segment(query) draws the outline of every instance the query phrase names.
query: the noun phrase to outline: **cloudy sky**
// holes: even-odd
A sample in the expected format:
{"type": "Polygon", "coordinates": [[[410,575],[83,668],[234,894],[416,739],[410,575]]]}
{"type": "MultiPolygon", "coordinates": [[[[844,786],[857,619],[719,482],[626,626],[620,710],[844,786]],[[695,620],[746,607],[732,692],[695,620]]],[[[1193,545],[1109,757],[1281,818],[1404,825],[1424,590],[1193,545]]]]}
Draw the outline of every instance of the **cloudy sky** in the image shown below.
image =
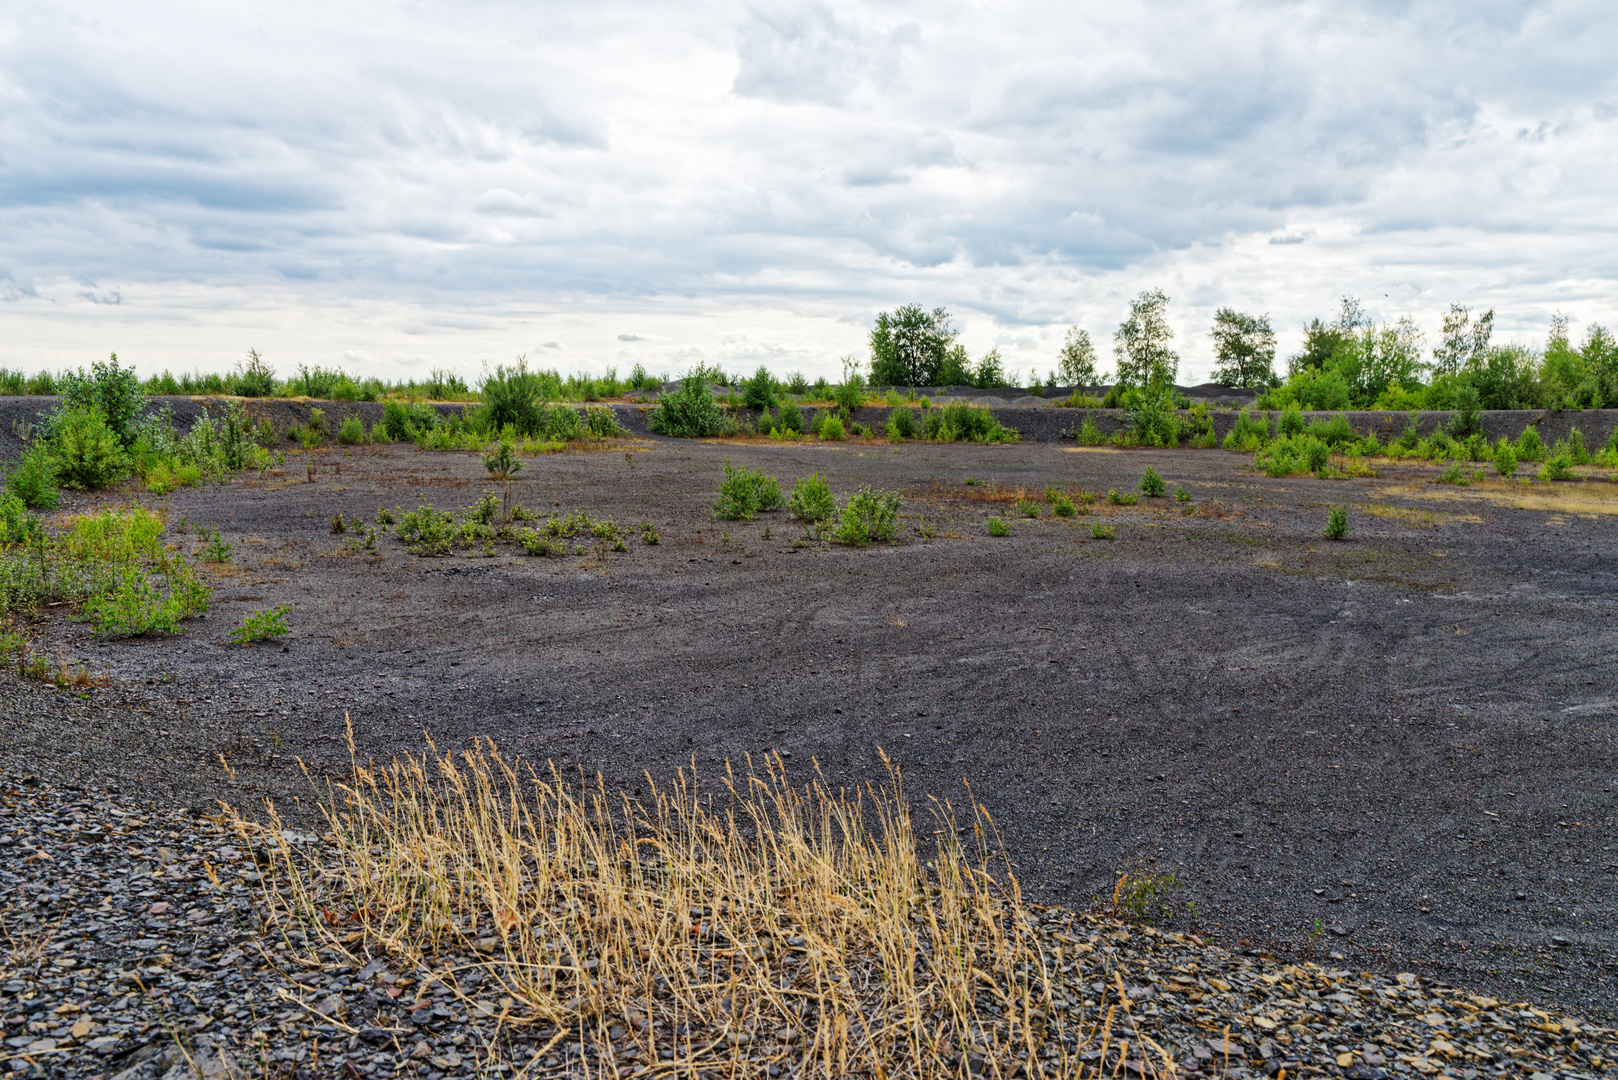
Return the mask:
{"type": "Polygon", "coordinates": [[[909,301],[950,309],[974,353],[998,345],[1014,370],[1048,370],[1070,323],[1108,343],[1133,294],[1156,285],[1168,291],[1185,382],[1211,369],[1207,327],[1219,305],[1272,314],[1286,354],[1304,321],[1354,293],[1378,319],[1414,315],[1433,340],[1449,302],[1496,308],[1498,333],[1538,344],[1554,310],[1582,326],[1618,322],[1618,64],[1618,8],[1609,1],[1066,3],[779,3],[253,2],[9,2],[0,13],[0,367],[57,368],[116,351],[145,371],[228,368],[251,345],[285,373],[306,362],[392,378],[526,355],[565,372],[635,364],[675,374],[698,361],[836,376],[840,354],[861,355],[874,313],[909,301]]]}

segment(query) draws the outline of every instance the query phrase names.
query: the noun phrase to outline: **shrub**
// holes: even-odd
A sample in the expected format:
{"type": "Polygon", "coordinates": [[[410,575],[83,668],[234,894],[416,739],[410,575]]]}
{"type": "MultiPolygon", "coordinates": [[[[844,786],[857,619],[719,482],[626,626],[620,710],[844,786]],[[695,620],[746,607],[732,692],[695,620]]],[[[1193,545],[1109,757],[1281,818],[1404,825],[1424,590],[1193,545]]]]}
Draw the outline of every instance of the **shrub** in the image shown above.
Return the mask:
{"type": "Polygon", "coordinates": [[[208,610],[211,588],[185,564],[175,561],[166,566],[168,593],[161,591],[146,570],[138,564],[126,564],[118,573],[111,587],[87,599],[84,610],[95,622],[97,632],[122,636],[139,636],[151,633],[173,633],[179,631],[178,622],[208,610]]]}
{"type": "Polygon", "coordinates": [[[1340,505],[1330,507],[1324,534],[1327,538],[1335,541],[1342,540],[1347,536],[1348,530],[1346,508],[1340,505]]]}
{"type": "Polygon", "coordinates": [[[1529,425],[1524,430],[1517,441],[1515,448],[1518,459],[1524,461],[1541,461],[1544,457],[1544,445],[1537,431],[1533,426],[1529,425]]]}
{"type": "Polygon", "coordinates": [[[889,423],[890,430],[895,430],[901,439],[914,439],[918,433],[918,427],[914,414],[910,408],[906,407],[894,408],[890,415],[889,423]]]}
{"type": "Polygon", "coordinates": [[[1573,460],[1570,454],[1564,450],[1548,460],[1540,471],[1539,478],[1546,481],[1555,481],[1570,480],[1575,477],[1572,471],[1573,460]]]}
{"type": "Polygon", "coordinates": [[[598,438],[618,437],[623,431],[618,422],[616,412],[608,406],[592,405],[586,408],[584,416],[584,427],[594,436],[598,438]]]}
{"type": "Polygon", "coordinates": [[[752,475],[745,470],[736,468],[727,458],[724,475],[720,486],[719,497],[713,508],[714,516],[728,520],[746,520],[751,518],[757,509],[756,490],[752,475]]]}
{"type": "Polygon", "coordinates": [[[527,555],[542,557],[561,556],[567,554],[567,544],[531,529],[522,529],[517,534],[518,544],[527,555]]]}
{"type": "Polygon", "coordinates": [[[129,473],[131,466],[116,434],[99,411],[92,408],[76,408],[64,414],[55,425],[53,443],[58,462],[58,476],[64,486],[84,490],[97,490],[120,480],[129,473]]]}
{"type": "Polygon", "coordinates": [[[547,439],[563,442],[577,441],[582,437],[585,427],[583,418],[578,410],[569,405],[559,404],[541,407],[536,414],[533,434],[543,434],[547,439]]]}
{"type": "Polygon", "coordinates": [[[987,531],[991,536],[1002,537],[1010,535],[1011,531],[1008,525],[997,516],[989,516],[987,523],[987,531]]]}
{"type": "Polygon", "coordinates": [[[524,467],[515,450],[515,444],[510,439],[501,439],[495,452],[483,454],[483,463],[488,473],[496,479],[505,480],[513,476],[524,467]]]}
{"type": "Polygon", "coordinates": [[[698,371],[687,376],[679,389],[660,398],[659,403],[648,415],[648,425],[653,432],[672,437],[694,438],[721,435],[733,430],[733,426],[721,411],[707,382],[706,373],[698,371]]]}
{"type": "Polygon", "coordinates": [[[807,393],[809,389],[809,384],[805,376],[799,371],[794,371],[788,380],[787,388],[790,393],[801,396],[807,393]]]}
{"type": "Polygon", "coordinates": [[[1305,429],[1305,433],[1334,448],[1338,448],[1357,442],[1357,436],[1346,418],[1342,416],[1335,416],[1326,421],[1314,421],[1305,429]]]}
{"type": "Polygon", "coordinates": [[[832,399],[843,413],[852,414],[864,405],[866,396],[864,383],[857,373],[851,373],[842,384],[838,385],[833,393],[832,399]]]}
{"type": "Polygon", "coordinates": [[[1470,476],[1464,472],[1458,464],[1452,464],[1440,473],[1436,482],[1458,486],[1469,486],[1472,481],[1470,476]]]}
{"type": "Polygon", "coordinates": [[[1330,449],[1324,442],[1309,435],[1291,437],[1282,435],[1255,454],[1254,466],[1263,469],[1270,477],[1284,477],[1306,472],[1320,473],[1329,462],[1330,449]]]}
{"type": "Polygon", "coordinates": [[[774,380],[767,368],[761,365],[743,387],[744,406],[753,409],[768,409],[776,405],[775,385],[774,380]]]}
{"type": "Polygon", "coordinates": [[[40,535],[41,525],[38,517],[29,511],[23,500],[15,494],[8,493],[0,497],[0,548],[15,545],[27,545],[40,535]]]}
{"type": "Polygon", "coordinates": [[[898,493],[873,489],[867,485],[860,488],[849,500],[842,513],[835,537],[839,542],[852,545],[889,541],[895,532],[897,514],[901,501],[898,493]]]}
{"type": "Polygon", "coordinates": [[[284,617],[291,611],[293,605],[289,603],[270,609],[262,609],[247,615],[242,625],[231,632],[231,639],[244,646],[256,641],[271,640],[285,635],[288,631],[284,617]]]}
{"type": "Polygon", "coordinates": [[[1269,439],[1269,428],[1267,422],[1244,410],[1238,417],[1236,423],[1223,442],[1223,448],[1230,451],[1239,452],[1254,453],[1263,448],[1269,439]]]}
{"type": "Polygon", "coordinates": [[[802,434],[804,430],[804,422],[802,412],[797,403],[793,402],[786,402],[779,408],[778,422],[780,427],[784,430],[798,434],[802,434]]]}
{"type": "Polygon", "coordinates": [[[47,446],[41,443],[36,443],[27,449],[17,467],[6,480],[6,490],[30,509],[53,509],[59,500],[57,461],[47,446]]]}
{"type": "Polygon", "coordinates": [[[781,509],[785,502],[779,481],[760,470],[749,472],[748,476],[753,486],[753,495],[756,509],[762,513],[781,509]]]}
{"type": "Polygon", "coordinates": [[[788,500],[788,509],[791,514],[808,525],[823,523],[831,518],[836,509],[834,498],[828,483],[817,474],[813,474],[795,484],[788,500]]]}
{"type": "Polygon", "coordinates": [[[1295,403],[1287,406],[1281,413],[1277,425],[1277,431],[1280,436],[1290,437],[1302,434],[1305,427],[1305,422],[1301,408],[1295,403]]]}
{"type": "Polygon", "coordinates": [[[215,528],[214,530],[200,530],[200,538],[207,541],[200,550],[198,556],[205,561],[218,564],[227,564],[233,559],[233,547],[223,540],[221,532],[215,528]]]}
{"type": "Polygon", "coordinates": [[[483,403],[482,414],[493,429],[498,430],[511,423],[519,433],[526,435],[536,434],[542,398],[558,396],[557,389],[539,373],[529,371],[525,360],[520,358],[514,366],[497,365],[492,375],[486,375],[479,388],[483,403]]]}
{"type": "Polygon", "coordinates": [[[349,445],[363,444],[365,440],[365,431],[363,422],[359,416],[351,413],[343,419],[338,429],[337,440],[340,444],[349,445]]]}
{"type": "Polygon", "coordinates": [[[114,352],[107,362],[94,362],[88,375],[82,370],[65,373],[57,382],[56,388],[62,399],[61,406],[47,424],[53,434],[58,424],[71,414],[92,411],[99,413],[121,447],[127,447],[134,442],[134,421],[146,404],[146,397],[133,367],[122,369],[114,352]]]}
{"type": "Polygon", "coordinates": [[[1107,496],[1108,501],[1113,504],[1123,506],[1135,505],[1139,501],[1139,496],[1114,488],[1109,488],[1107,496]]]}
{"type": "Polygon", "coordinates": [[[1185,504],[1191,502],[1191,494],[1185,489],[1183,485],[1180,485],[1176,488],[1174,497],[1178,503],[1185,504]]]}
{"type": "Polygon", "coordinates": [[[1115,535],[1115,528],[1104,526],[1101,522],[1097,521],[1092,523],[1091,528],[1091,536],[1095,539],[1112,539],[1115,535]]]}
{"type": "Polygon", "coordinates": [[[819,438],[824,441],[841,441],[846,437],[843,422],[838,416],[827,415],[819,426],[819,438]]]}
{"type": "Polygon", "coordinates": [[[1032,500],[1025,498],[1019,498],[1016,505],[1019,513],[1024,517],[1035,518],[1040,517],[1042,512],[1038,504],[1032,500]]]}
{"type": "Polygon", "coordinates": [[[1152,466],[1148,465],[1145,469],[1139,486],[1142,493],[1149,497],[1160,497],[1166,493],[1166,485],[1164,481],[1152,466]]]}
{"type": "Polygon", "coordinates": [[[649,522],[642,522],[639,527],[641,536],[643,543],[649,546],[657,545],[661,540],[653,524],[649,522]]]}
{"type": "Polygon", "coordinates": [[[239,372],[233,381],[235,394],[243,397],[254,398],[270,397],[274,394],[276,383],[273,370],[265,362],[256,349],[250,349],[241,364],[239,372]]]}
{"type": "Polygon", "coordinates": [[[1087,415],[1080,429],[1075,435],[1076,442],[1080,445],[1089,446],[1095,446],[1102,445],[1105,440],[1093,417],[1087,415]]]}
{"type": "Polygon", "coordinates": [[[1502,477],[1509,478],[1514,475],[1518,467],[1518,460],[1514,448],[1509,442],[1502,438],[1496,448],[1493,457],[1493,461],[1496,472],[1502,477]]]}
{"type": "Polygon", "coordinates": [[[1448,432],[1454,439],[1461,440],[1481,431],[1479,393],[1473,385],[1465,384],[1457,391],[1455,397],[1455,409],[1448,424],[1448,432]]]}
{"type": "Polygon", "coordinates": [[[761,413],[757,423],[757,433],[762,436],[768,436],[773,434],[776,426],[773,418],[767,409],[761,413]]]}
{"type": "Polygon", "coordinates": [[[1060,517],[1072,517],[1075,513],[1075,507],[1071,500],[1061,491],[1053,487],[1047,487],[1044,493],[1045,498],[1055,514],[1060,517]]]}

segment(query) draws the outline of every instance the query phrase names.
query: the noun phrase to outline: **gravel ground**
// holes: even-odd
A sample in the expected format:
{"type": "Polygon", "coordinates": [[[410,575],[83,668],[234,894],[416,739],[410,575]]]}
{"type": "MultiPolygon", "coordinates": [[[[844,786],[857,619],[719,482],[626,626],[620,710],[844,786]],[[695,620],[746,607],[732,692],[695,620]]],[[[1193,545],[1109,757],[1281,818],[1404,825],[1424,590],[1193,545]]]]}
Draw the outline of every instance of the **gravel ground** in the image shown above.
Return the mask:
{"type": "MultiPolygon", "coordinates": [[[[673,1059],[674,1036],[651,1023],[648,1046],[630,1039],[596,1046],[545,1026],[513,1027],[497,1020],[512,1003],[485,990],[472,956],[438,956],[418,965],[305,951],[298,939],[263,933],[261,851],[214,818],[139,801],[120,791],[61,785],[0,773],[0,1036],[0,1076],[147,1080],[254,1075],[298,1078],[639,1075],[673,1059]]],[[[1254,951],[1236,954],[1191,936],[1036,906],[1048,953],[1066,960],[1052,1003],[1079,1030],[1109,1029],[1084,1043],[1077,1063],[1139,1077],[1161,1067],[1157,1043],[1185,1076],[1339,1076],[1367,1080],[1399,1075],[1577,1080],[1611,1074],[1618,1063],[1618,1032],[1522,1003],[1505,1002],[1402,972],[1386,976],[1343,968],[1340,954],[1294,963],[1254,951]]],[[[799,1076],[792,1037],[784,1031],[751,1047],[750,1075],[799,1076]]]]}

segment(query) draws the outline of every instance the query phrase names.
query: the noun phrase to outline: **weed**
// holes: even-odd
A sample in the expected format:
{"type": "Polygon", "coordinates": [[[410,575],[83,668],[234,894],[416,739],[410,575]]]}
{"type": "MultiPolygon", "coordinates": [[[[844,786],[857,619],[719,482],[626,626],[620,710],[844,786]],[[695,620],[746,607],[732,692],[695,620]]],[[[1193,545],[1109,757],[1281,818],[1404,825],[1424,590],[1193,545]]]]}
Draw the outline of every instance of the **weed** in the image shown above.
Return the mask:
{"type": "Polygon", "coordinates": [[[1290,437],[1302,434],[1305,428],[1305,421],[1300,407],[1296,404],[1291,404],[1281,412],[1277,425],[1277,434],[1282,437],[1290,437]]]}
{"type": "Polygon", "coordinates": [[[893,536],[901,500],[898,493],[878,490],[867,485],[860,488],[849,500],[842,512],[840,523],[834,537],[841,543],[853,545],[889,541],[893,536]]]}
{"type": "Polygon", "coordinates": [[[1162,497],[1166,491],[1166,485],[1164,481],[1152,466],[1148,465],[1145,469],[1139,485],[1140,491],[1148,497],[1162,497]]]}
{"type": "Polygon", "coordinates": [[[829,520],[836,513],[836,503],[828,483],[817,474],[813,474],[794,485],[788,503],[789,512],[808,526],[821,524],[829,520]]]}
{"type": "Polygon", "coordinates": [[[1451,464],[1439,474],[1435,481],[1439,483],[1464,487],[1470,485],[1472,481],[1470,474],[1463,471],[1459,465],[1451,464]]]}
{"type": "Polygon", "coordinates": [[[1082,506],[1088,507],[1092,505],[1097,501],[1097,497],[1095,493],[1087,490],[1081,490],[1078,496],[1078,503],[1082,506]]]}
{"type": "Polygon", "coordinates": [[[1178,485],[1175,491],[1174,497],[1176,501],[1182,504],[1188,504],[1191,500],[1191,495],[1183,485],[1178,485]]]}
{"type": "Polygon", "coordinates": [[[1111,914],[1114,918],[1133,923],[1148,924],[1163,920],[1170,912],[1170,895],[1180,887],[1180,882],[1171,872],[1163,871],[1138,870],[1134,873],[1121,873],[1115,887],[1111,904],[1111,914]]]}
{"type": "Polygon", "coordinates": [[[1255,414],[1244,410],[1238,417],[1236,423],[1223,442],[1223,448],[1229,451],[1251,453],[1256,453],[1269,441],[1270,433],[1268,423],[1255,414]]]}
{"type": "Polygon", "coordinates": [[[351,413],[340,423],[337,435],[337,443],[345,445],[352,445],[363,444],[367,438],[363,422],[357,414],[351,413]]]}
{"type": "Polygon", "coordinates": [[[285,635],[288,631],[285,620],[286,615],[291,611],[292,605],[288,603],[269,609],[263,609],[250,613],[246,616],[242,625],[231,631],[231,639],[241,645],[246,645],[256,641],[271,640],[285,635]]]}
{"type": "Polygon", "coordinates": [[[1324,534],[1330,540],[1339,541],[1345,539],[1349,531],[1345,506],[1335,505],[1330,507],[1324,534]]]}
{"type": "Polygon", "coordinates": [[[215,529],[208,536],[207,541],[200,550],[198,557],[208,562],[219,564],[225,564],[231,562],[233,555],[233,547],[224,541],[219,530],[215,529]]]}
{"type": "Polygon", "coordinates": [[[1114,505],[1125,506],[1135,505],[1139,500],[1139,496],[1116,488],[1109,488],[1107,495],[1108,501],[1114,505]]]}
{"type": "Polygon", "coordinates": [[[1510,479],[1518,469],[1518,458],[1514,447],[1502,437],[1494,452],[1493,459],[1494,468],[1499,476],[1510,479]]]}
{"type": "Polygon", "coordinates": [[[1100,431],[1093,417],[1087,415],[1080,429],[1075,435],[1075,439],[1078,445],[1085,446],[1099,446],[1104,444],[1105,438],[1100,431]]]}
{"type": "Polygon", "coordinates": [[[1055,515],[1059,517],[1072,517],[1076,512],[1073,502],[1062,492],[1056,488],[1052,487],[1045,490],[1045,497],[1055,515]]]}
{"type": "Polygon", "coordinates": [[[485,492],[478,501],[468,511],[468,519],[480,525],[492,525],[495,521],[499,508],[499,500],[493,492],[485,492]]]}
{"type": "Polygon", "coordinates": [[[1100,521],[1094,521],[1091,526],[1091,534],[1092,538],[1100,540],[1109,540],[1115,537],[1115,528],[1105,526],[1100,521]]]}
{"type": "Polygon", "coordinates": [[[987,523],[987,530],[989,535],[999,537],[1009,536],[1011,533],[1009,526],[997,516],[989,516],[987,523]]]}
{"type": "Polygon", "coordinates": [[[344,533],[346,529],[346,523],[341,512],[337,512],[332,517],[329,524],[329,531],[334,535],[340,535],[344,533]]]}
{"type": "Polygon", "coordinates": [[[24,453],[17,467],[6,480],[6,488],[9,493],[22,501],[25,506],[32,509],[53,509],[59,500],[57,462],[47,446],[41,443],[34,443],[24,453]]]}
{"type": "Polygon", "coordinates": [[[1544,445],[1536,429],[1531,425],[1526,427],[1519,437],[1515,446],[1516,457],[1521,461],[1541,461],[1545,457],[1544,445]]]}
{"type": "Polygon", "coordinates": [[[515,442],[503,438],[499,443],[496,451],[492,453],[485,453],[482,458],[485,469],[493,477],[500,480],[507,480],[523,469],[523,464],[516,454],[515,442]]]}
{"type": "Polygon", "coordinates": [[[648,522],[642,522],[639,527],[640,534],[644,544],[649,545],[657,545],[660,541],[660,537],[652,523],[648,522]]]}
{"type": "Polygon", "coordinates": [[[845,428],[842,419],[836,416],[828,416],[820,423],[818,435],[822,441],[841,441],[846,438],[845,428]]]}
{"type": "Polygon", "coordinates": [[[522,529],[516,535],[518,543],[526,554],[540,557],[561,556],[567,554],[567,545],[532,529],[522,529]]]}
{"type": "Polygon", "coordinates": [[[1023,516],[1030,518],[1037,518],[1041,516],[1042,512],[1040,506],[1032,500],[1024,497],[1018,498],[1016,504],[1018,512],[1023,516]]]}
{"type": "Polygon", "coordinates": [[[376,518],[377,523],[384,526],[389,526],[395,523],[394,512],[385,506],[379,506],[376,518]]]}
{"type": "Polygon", "coordinates": [[[712,508],[716,517],[727,520],[746,520],[751,518],[758,508],[756,490],[752,474],[747,470],[735,467],[728,458],[724,467],[724,476],[721,482],[718,499],[712,508]]]}

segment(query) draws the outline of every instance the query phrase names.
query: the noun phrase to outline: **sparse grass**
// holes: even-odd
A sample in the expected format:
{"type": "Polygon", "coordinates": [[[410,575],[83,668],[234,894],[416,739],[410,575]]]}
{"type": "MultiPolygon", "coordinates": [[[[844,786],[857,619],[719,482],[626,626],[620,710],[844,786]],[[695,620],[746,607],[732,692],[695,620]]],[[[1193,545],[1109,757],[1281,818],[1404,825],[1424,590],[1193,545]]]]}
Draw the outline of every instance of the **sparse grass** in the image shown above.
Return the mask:
{"type": "Polygon", "coordinates": [[[850,798],[818,782],[794,789],[776,762],[726,775],[711,793],[685,771],[642,801],[503,760],[490,744],[459,756],[435,753],[377,768],[361,768],[321,800],[333,844],[293,848],[273,816],[267,830],[231,813],[238,831],[271,850],[264,900],[281,930],[300,930],[310,955],[333,955],[470,956],[483,975],[479,997],[509,996],[512,1023],[542,1023],[599,1051],[605,1072],[626,1067],[625,1054],[668,1065],[674,1075],[757,1075],[769,1064],[802,1077],[953,1077],[972,1073],[1075,1076],[1085,1038],[1051,1002],[1051,984],[1083,945],[1040,937],[1013,878],[996,868],[998,836],[986,809],[970,804],[971,849],[962,846],[949,804],[933,804],[939,827],[934,849],[922,855],[897,770],[850,798]]]}

